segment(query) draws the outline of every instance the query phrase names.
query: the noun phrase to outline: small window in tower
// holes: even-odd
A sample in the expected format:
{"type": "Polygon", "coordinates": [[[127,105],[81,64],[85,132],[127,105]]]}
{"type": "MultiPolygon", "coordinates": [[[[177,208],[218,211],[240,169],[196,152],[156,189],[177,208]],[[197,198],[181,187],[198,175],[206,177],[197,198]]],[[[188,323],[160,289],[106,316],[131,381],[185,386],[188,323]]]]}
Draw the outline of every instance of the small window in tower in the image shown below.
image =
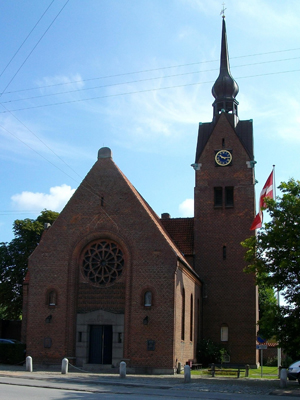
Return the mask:
{"type": "Polygon", "coordinates": [[[225,187],[225,207],[233,207],[234,205],[234,188],[232,187],[225,187]]]}
{"type": "Polygon", "coordinates": [[[102,195],[101,200],[101,207],[105,206],[104,205],[104,198],[102,195]]]}
{"type": "Polygon", "coordinates": [[[151,307],[152,305],[152,293],[151,291],[147,291],[146,293],[145,291],[144,298],[144,306],[147,307],[151,307]]]}
{"type": "Polygon", "coordinates": [[[118,343],[122,343],[123,341],[123,334],[124,333],[120,332],[118,334],[118,343]]]}
{"type": "Polygon", "coordinates": [[[57,301],[57,297],[56,292],[55,290],[51,290],[48,295],[48,305],[51,306],[55,306],[57,301]]]}
{"type": "Polygon", "coordinates": [[[225,138],[222,138],[222,147],[225,148],[225,138]]]}
{"type": "Polygon", "coordinates": [[[227,342],[228,340],[228,325],[226,324],[222,324],[221,329],[221,341],[223,342],[227,342]]]}
{"type": "Polygon", "coordinates": [[[222,207],[223,197],[223,191],[222,187],[215,187],[214,190],[214,206],[217,207],[222,207]]]}
{"type": "Polygon", "coordinates": [[[223,246],[223,260],[226,260],[227,256],[227,247],[225,246],[223,246]]]}
{"type": "Polygon", "coordinates": [[[233,109],[233,106],[231,102],[227,102],[226,105],[226,112],[228,113],[232,113],[233,109]]]}

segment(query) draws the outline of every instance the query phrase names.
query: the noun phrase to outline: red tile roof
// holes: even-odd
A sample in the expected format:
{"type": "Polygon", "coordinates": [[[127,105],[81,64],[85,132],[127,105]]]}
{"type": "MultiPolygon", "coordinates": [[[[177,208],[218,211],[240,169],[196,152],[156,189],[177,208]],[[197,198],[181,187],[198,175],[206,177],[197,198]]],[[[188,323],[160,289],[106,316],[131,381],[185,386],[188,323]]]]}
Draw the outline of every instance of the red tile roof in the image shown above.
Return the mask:
{"type": "Polygon", "coordinates": [[[166,218],[168,219],[162,218],[161,222],[164,227],[173,241],[180,251],[182,253],[186,256],[193,255],[194,243],[194,218],[166,218]]]}

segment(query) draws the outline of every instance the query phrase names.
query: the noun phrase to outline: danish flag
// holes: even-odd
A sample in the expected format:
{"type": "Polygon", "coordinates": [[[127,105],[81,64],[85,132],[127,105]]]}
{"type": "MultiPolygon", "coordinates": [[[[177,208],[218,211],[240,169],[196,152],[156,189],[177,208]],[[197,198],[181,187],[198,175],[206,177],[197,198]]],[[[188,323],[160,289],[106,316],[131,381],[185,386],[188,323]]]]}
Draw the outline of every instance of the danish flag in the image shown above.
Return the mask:
{"type": "Polygon", "coordinates": [[[265,198],[273,198],[273,171],[274,173],[273,169],[267,180],[260,194],[259,211],[259,212],[256,216],[251,226],[250,230],[254,230],[260,228],[261,228],[263,220],[263,209],[266,208],[265,198]]]}

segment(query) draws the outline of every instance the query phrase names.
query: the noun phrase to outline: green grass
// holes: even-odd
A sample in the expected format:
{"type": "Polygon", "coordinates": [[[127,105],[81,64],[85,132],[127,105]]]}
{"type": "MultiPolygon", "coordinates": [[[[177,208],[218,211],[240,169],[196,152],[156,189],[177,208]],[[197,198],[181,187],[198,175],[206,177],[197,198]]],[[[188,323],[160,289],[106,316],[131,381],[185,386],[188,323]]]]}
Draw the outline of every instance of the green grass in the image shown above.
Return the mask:
{"type": "MultiPolygon", "coordinates": [[[[269,367],[263,366],[263,374],[262,378],[265,379],[278,379],[278,371],[277,367],[269,367]]],[[[257,368],[259,369],[250,369],[249,372],[249,378],[256,379],[260,379],[261,377],[261,368],[257,368]]],[[[191,373],[192,375],[211,376],[210,372],[208,372],[208,369],[203,369],[199,370],[192,370],[191,373]]],[[[216,377],[221,376],[236,378],[236,373],[232,374],[228,373],[229,374],[223,373],[222,374],[216,374],[216,377]]],[[[241,379],[245,377],[245,372],[242,372],[240,375],[241,379]]],[[[223,369],[226,370],[226,368],[223,369]]]]}
{"type": "MultiPolygon", "coordinates": [[[[278,368],[276,367],[271,367],[263,366],[263,379],[278,379],[278,368]]],[[[261,378],[261,368],[257,368],[259,369],[250,369],[249,373],[249,377],[252,378],[261,378]]]]}

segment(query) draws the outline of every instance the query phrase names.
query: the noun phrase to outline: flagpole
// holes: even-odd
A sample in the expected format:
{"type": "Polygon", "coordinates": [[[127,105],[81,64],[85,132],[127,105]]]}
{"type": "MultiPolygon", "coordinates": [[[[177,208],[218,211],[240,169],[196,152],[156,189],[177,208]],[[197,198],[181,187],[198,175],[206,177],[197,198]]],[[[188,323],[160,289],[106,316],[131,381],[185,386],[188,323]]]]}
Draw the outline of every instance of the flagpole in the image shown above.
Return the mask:
{"type": "Polygon", "coordinates": [[[274,192],[273,198],[276,199],[276,190],[275,175],[275,165],[273,165],[273,192],[274,190],[273,194],[274,192]]]}
{"type": "MultiPolygon", "coordinates": [[[[279,372],[279,367],[281,367],[281,348],[278,347],[277,350],[277,358],[278,374],[279,372]]],[[[276,199],[276,192],[275,175],[275,165],[273,165],[273,189],[274,197],[272,198],[276,199]]],[[[277,304],[279,308],[280,306],[280,290],[278,290],[277,293],[277,304]]]]}

